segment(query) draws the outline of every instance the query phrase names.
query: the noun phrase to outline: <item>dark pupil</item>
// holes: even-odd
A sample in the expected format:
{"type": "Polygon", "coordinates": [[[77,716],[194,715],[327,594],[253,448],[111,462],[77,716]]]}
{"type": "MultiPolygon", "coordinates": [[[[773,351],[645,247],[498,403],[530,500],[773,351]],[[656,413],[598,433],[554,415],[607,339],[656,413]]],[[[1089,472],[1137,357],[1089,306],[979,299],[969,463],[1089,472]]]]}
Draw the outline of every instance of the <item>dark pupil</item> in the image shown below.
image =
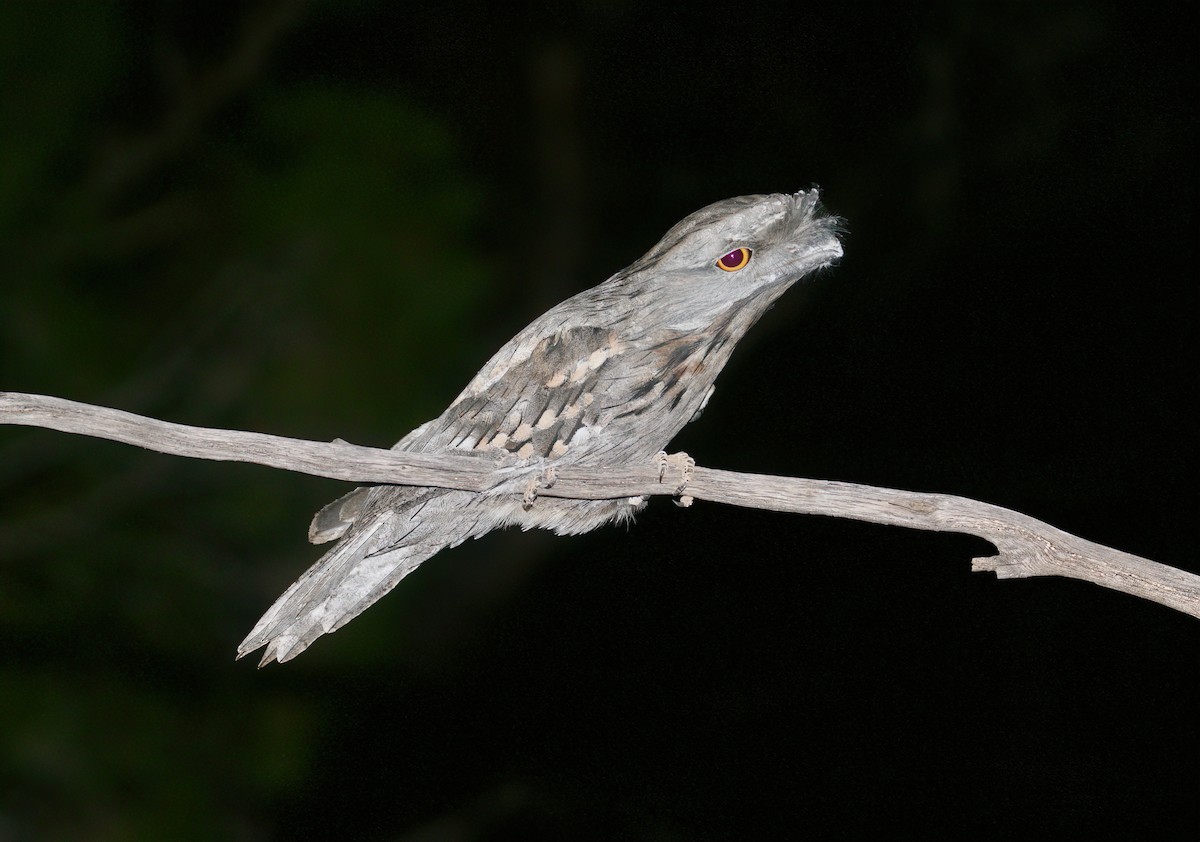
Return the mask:
{"type": "Polygon", "coordinates": [[[723,256],[720,261],[723,266],[731,268],[735,267],[740,264],[742,260],[741,252],[740,248],[723,256]]]}

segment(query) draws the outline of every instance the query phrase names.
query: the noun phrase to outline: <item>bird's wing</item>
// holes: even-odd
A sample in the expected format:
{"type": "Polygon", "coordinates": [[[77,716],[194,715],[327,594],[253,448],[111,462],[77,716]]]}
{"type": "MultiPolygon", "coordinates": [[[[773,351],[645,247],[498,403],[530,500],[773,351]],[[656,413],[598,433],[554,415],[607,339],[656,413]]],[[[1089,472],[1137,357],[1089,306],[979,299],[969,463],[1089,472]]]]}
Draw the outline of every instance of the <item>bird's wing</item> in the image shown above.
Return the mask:
{"type": "Polygon", "coordinates": [[[620,448],[627,458],[648,450],[651,454],[666,445],[677,429],[658,430],[646,410],[664,401],[673,411],[689,381],[703,380],[697,370],[708,345],[703,338],[669,331],[627,339],[612,327],[581,326],[560,329],[533,342],[515,340],[499,352],[440,417],[422,426],[396,445],[398,449],[429,451],[452,449],[475,451],[506,450],[522,458],[541,457],[572,463],[602,461],[612,448],[620,448]],[[655,439],[647,445],[639,439],[655,439]]]}
{"type": "MultiPolygon", "coordinates": [[[[481,452],[501,450],[525,457],[563,458],[569,451],[576,436],[585,441],[601,418],[610,403],[628,398],[629,389],[618,388],[631,380],[619,370],[625,365],[623,345],[610,328],[585,327],[562,328],[545,337],[529,336],[534,324],[500,350],[441,416],[417,428],[395,445],[395,449],[424,452],[451,449],[481,452]]],[[[341,537],[364,513],[371,488],[358,488],[318,510],[308,530],[311,543],[324,543],[341,537]]]]}
{"type": "MultiPolygon", "coordinates": [[[[667,445],[680,425],[659,427],[658,423],[672,414],[646,411],[657,403],[673,411],[689,384],[697,380],[699,362],[710,349],[704,338],[665,331],[636,343],[622,338],[612,327],[574,326],[539,336],[537,322],[501,349],[441,416],[418,427],[395,445],[395,449],[424,452],[453,449],[475,452],[506,451],[523,458],[540,457],[576,463],[600,464],[619,448],[623,459],[644,457],[667,445]]],[[[328,504],[315,515],[309,530],[309,541],[321,544],[341,537],[365,512],[370,488],[359,488],[328,504]]],[[[696,408],[683,417],[694,419],[712,391],[708,386],[691,395],[696,408]]]]}
{"type": "MultiPolygon", "coordinates": [[[[342,538],[276,601],[239,648],[239,656],[266,645],[263,663],[295,657],[319,636],[339,628],[395,586],[406,575],[441,549],[484,533],[506,521],[498,506],[473,494],[440,489],[379,486],[358,489],[326,506],[314,518],[309,537],[317,541],[342,538]]],[[[554,459],[597,445],[597,427],[613,415],[613,402],[627,403],[636,389],[621,342],[610,329],[580,327],[561,330],[530,345],[530,353],[521,353],[515,341],[505,348],[440,417],[416,429],[395,447],[422,452],[452,449],[480,452],[502,449],[523,458],[538,456],[554,459]]]]}
{"type": "Polygon", "coordinates": [[[611,380],[622,364],[623,344],[612,329],[586,326],[560,330],[531,342],[514,341],[493,358],[443,414],[401,441],[396,448],[428,452],[444,449],[482,451],[503,449],[524,458],[538,456],[557,459],[568,453],[579,435],[586,441],[588,429],[600,422],[604,408],[611,398],[611,380]]]}

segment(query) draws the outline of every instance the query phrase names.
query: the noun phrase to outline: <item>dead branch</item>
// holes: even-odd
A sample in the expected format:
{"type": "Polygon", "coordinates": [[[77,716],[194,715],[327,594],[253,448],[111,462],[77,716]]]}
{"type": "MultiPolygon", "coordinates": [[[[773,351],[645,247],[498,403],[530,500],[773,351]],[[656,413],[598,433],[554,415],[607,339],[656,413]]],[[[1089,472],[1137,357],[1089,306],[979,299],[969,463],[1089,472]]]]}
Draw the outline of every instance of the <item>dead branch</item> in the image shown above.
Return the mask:
{"type": "MultiPolygon", "coordinates": [[[[831,481],[747,474],[697,467],[686,491],[692,498],[762,509],[845,518],[925,530],[958,532],[978,536],[996,545],[999,554],[973,559],[973,571],[994,571],[1001,578],[1053,575],[1075,578],[1151,600],[1200,618],[1200,576],[1080,538],[1015,511],[963,497],[905,491],[831,481]]],[[[0,424],[35,426],[122,442],[167,454],[219,461],[239,461],[364,484],[381,483],[440,487],[480,492],[512,479],[514,469],[541,473],[544,465],[502,461],[490,456],[412,453],[358,446],[339,441],[323,443],[241,431],[211,429],[170,423],[117,410],[40,395],[0,392],[0,424]]],[[[602,499],[675,493],[674,481],[663,482],[653,464],[594,469],[566,468],[558,470],[552,486],[540,489],[540,495],[576,499],[602,499]]]]}

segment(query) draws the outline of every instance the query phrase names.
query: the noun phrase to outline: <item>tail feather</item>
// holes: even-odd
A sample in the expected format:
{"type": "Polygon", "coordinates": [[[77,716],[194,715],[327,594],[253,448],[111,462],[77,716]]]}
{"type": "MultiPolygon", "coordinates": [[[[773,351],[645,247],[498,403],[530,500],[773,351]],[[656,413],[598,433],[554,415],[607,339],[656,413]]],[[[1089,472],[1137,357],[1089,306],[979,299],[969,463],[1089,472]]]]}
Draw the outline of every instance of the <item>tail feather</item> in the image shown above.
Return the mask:
{"type": "Polygon", "coordinates": [[[403,578],[442,547],[441,543],[389,545],[386,539],[397,513],[389,512],[353,531],[321,558],[278,598],[238,648],[238,658],[265,646],[260,668],[273,661],[284,662],[298,655],[320,636],[335,630],[351,620],[388,592],[403,578]],[[381,543],[386,549],[376,552],[381,543]]]}

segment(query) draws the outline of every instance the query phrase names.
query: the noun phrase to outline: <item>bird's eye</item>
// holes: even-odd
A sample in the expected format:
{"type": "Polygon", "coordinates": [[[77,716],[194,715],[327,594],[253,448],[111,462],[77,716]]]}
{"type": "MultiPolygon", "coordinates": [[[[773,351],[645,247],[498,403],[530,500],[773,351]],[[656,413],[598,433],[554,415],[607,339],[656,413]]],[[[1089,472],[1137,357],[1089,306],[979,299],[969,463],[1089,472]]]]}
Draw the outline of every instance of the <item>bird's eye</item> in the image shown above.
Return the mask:
{"type": "Polygon", "coordinates": [[[719,258],[716,262],[718,267],[723,270],[729,272],[735,272],[745,267],[748,263],[752,254],[751,250],[745,247],[741,247],[730,252],[719,258]]]}

